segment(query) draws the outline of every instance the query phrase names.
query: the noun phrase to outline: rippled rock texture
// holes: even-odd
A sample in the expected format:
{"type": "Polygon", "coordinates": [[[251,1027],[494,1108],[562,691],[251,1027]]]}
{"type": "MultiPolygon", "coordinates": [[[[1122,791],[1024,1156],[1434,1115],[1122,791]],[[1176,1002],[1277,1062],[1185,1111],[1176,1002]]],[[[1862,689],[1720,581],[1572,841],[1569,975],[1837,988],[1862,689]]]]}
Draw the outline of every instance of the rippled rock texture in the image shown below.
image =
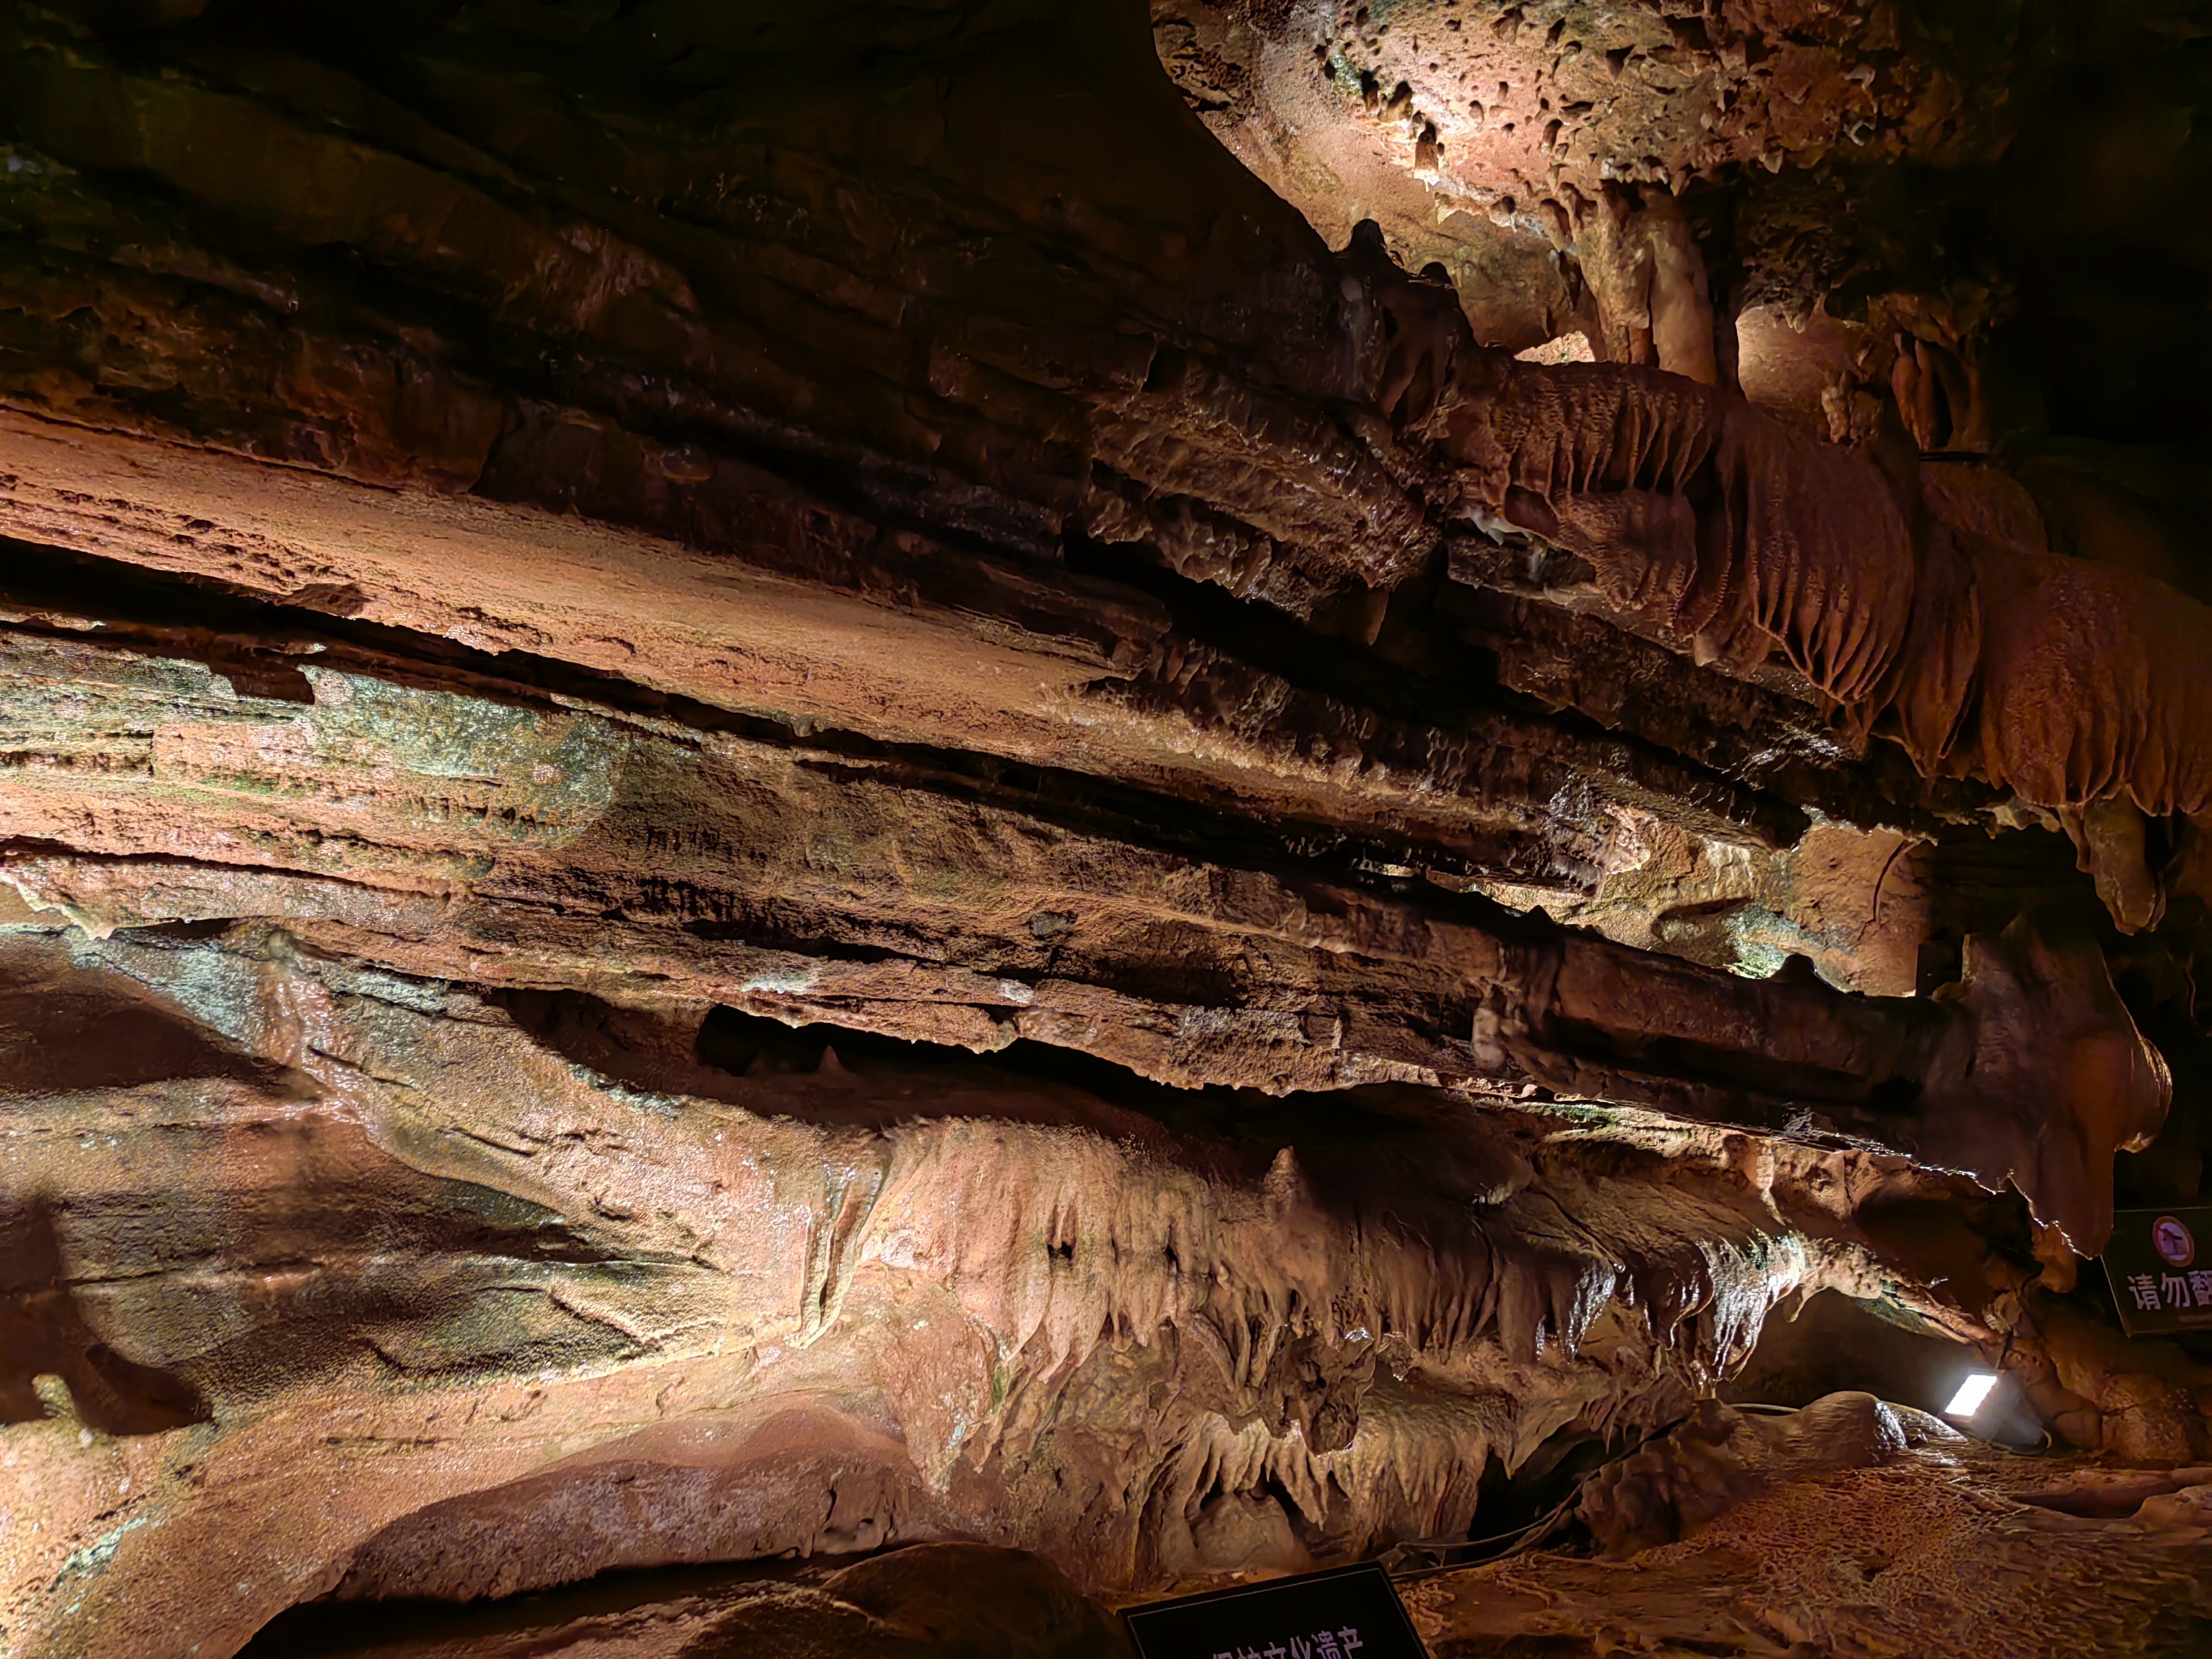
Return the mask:
{"type": "Polygon", "coordinates": [[[1765,1655],[1901,1651],[2021,1654],[2181,1653],[2202,1640],[2208,1468],[2185,1468],[2149,1479],[2069,1475],[1970,1443],[1936,1420],[1857,1395],[1833,1395],[1791,1418],[1764,1419],[1710,1406],[1592,1492],[1584,1505],[1609,1558],[1568,1561],[1547,1555],[1439,1575],[1410,1586],[1406,1596],[1431,1651],[1451,1659],[1521,1652],[1765,1655]]]}
{"type": "Polygon", "coordinates": [[[2160,525],[2008,450],[1996,317],[1898,279],[1870,317],[1926,324],[1801,405],[1753,373],[1743,272],[1796,294],[1815,348],[1849,286],[1744,179],[1838,143],[1939,173],[2007,150],[2019,124],[1966,98],[2071,47],[2023,33],[1980,69],[1879,8],[1320,10],[1015,3],[991,9],[415,3],[308,16],[252,0],[0,11],[0,1654],[1112,1653],[1127,1600],[1524,1528],[1550,1550],[1411,1581],[1437,1653],[1951,1651],[1965,1561],[1993,1652],[2189,1651],[2203,1635],[2212,1376],[2200,1348],[2122,1338],[2091,1267],[2119,1206],[2195,1199],[2212,1075],[2202,1018],[2212,757],[2207,613],[2160,525]],[[1413,185],[1490,190],[1493,238],[1424,270],[1405,216],[1306,166],[1285,133],[1340,158],[1541,40],[1549,76],[1411,133],[1413,185]],[[1972,1363],[2002,1370],[2018,1459],[1918,1412],[1972,1363]],[[1735,267],[1685,177],[1702,171],[1740,207],[1735,267]],[[1787,1420],[1718,1401],[1794,1375],[1787,1420]],[[1456,44],[1382,86],[1419,26],[1456,44]]]}
{"type": "Polygon", "coordinates": [[[1843,1152],[1749,1153],[1716,1132],[1613,1128],[1589,1114],[1516,1111],[1407,1089],[1222,1100],[1201,1133],[1195,1105],[1152,1090],[1119,1107],[1084,1089],[976,1064],[850,1061],[726,1017],[701,1029],[571,992],[483,995],[346,964],[277,931],[183,927],[111,935],[15,934],[8,962],[15,993],[134,1042],[108,1060],[56,1030],[11,1056],[40,1086],[9,1154],[21,1255],[69,1265],[32,1314],[47,1347],[15,1364],[60,1375],[93,1446],[52,1425],[25,1448],[80,1471],[82,1512],[50,1502],[46,1526],[118,1525],[113,1589],[71,1592],[110,1643],[156,1643],[215,1576],[246,1585],[224,1609],[233,1639],[306,1597],[507,1595],[623,1566],[859,1550],[928,1536],[981,1535],[1046,1552],[1096,1589],[1339,1554],[1463,1528],[1490,1453],[1516,1464],[1566,1421],[1663,1421],[1742,1357],[1775,1301],[1821,1287],[1903,1297],[1850,1224],[1855,1199],[1918,1196],[1929,1182],[1897,1161],[1843,1152]]]}

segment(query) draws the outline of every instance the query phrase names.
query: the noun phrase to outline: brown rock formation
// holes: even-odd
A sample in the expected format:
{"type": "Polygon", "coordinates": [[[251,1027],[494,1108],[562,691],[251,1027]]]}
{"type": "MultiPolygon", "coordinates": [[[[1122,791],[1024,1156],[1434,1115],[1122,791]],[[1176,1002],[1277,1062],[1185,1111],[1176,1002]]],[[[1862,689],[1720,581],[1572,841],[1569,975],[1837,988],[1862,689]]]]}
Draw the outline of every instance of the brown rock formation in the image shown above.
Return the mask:
{"type": "Polygon", "coordinates": [[[572,993],[483,996],[355,966],[283,931],[199,928],[15,934],[7,969],[16,993],[149,1032],[121,1069],[39,1032],[11,1056],[26,1090],[8,1183],[52,1279],[26,1310],[47,1346],[15,1363],[102,1381],[117,1397],[70,1386],[34,1449],[33,1476],[96,1453],[84,1510],[50,1506],[50,1526],[118,1528],[114,1574],[28,1605],[53,1643],[147,1648],[179,1623],[232,1643],[304,1598],[510,1595],[623,1566],[849,1551],[950,1533],[1042,1548],[1099,1588],[1255,1565],[1255,1528],[1223,1523],[1224,1502],[1256,1505],[1304,1555],[1463,1527],[1490,1455],[1517,1466],[1561,1422],[1658,1420],[1747,1353],[1774,1301],[1826,1286],[1910,1297],[1854,1233],[1854,1204],[1930,1188],[1901,1161],[1662,1126],[1619,1130],[1412,1091],[1243,1103],[1205,1134],[1171,1128],[1172,1096],[1139,1092],[1139,1110],[964,1061],[889,1065],[821,1054],[811,1073],[776,1073],[778,1041],[709,1020],[703,1030],[572,993]],[[210,1628],[195,1588],[213,1575],[248,1584],[210,1628]]]}
{"type": "MultiPolygon", "coordinates": [[[[2033,431],[2008,328],[2090,306],[2017,227],[1913,264],[1988,167],[2073,177],[2024,131],[2054,62],[2136,86],[2066,25],[1976,51],[1888,8],[1487,5],[947,8],[401,3],[371,12],[124,1],[0,15],[0,1656],[1110,1653],[1116,1601],[1365,1556],[1443,1566],[1411,1594],[1437,1653],[1947,1651],[1966,1607],[2002,1652],[2188,1651],[2201,1635],[2212,1377],[2201,1347],[2123,1338],[2091,1270],[2120,1206],[2198,1196],[2212,1060],[2195,992],[2211,957],[2212,634],[2178,525],[2195,498],[2122,427],[2033,431]],[[2001,1370],[2025,1462],[1926,1416],[1967,1364],[2001,1370]],[[1824,1386],[1783,1418],[1719,1398],[1817,1340],[1824,1386]]],[[[2182,141],[2143,151],[2153,183],[2194,175],[2182,141]]],[[[2102,379],[2046,380],[2117,409],[2102,379]]]]}
{"type": "Polygon", "coordinates": [[[1699,659],[1749,666],[1776,654],[1863,727],[1887,722],[1924,772],[1974,772],[2028,804],[2065,811],[2117,920],[2130,932],[2156,921],[2163,901],[2143,860],[2142,818],[2201,818],[2212,804],[2212,611],[2163,584],[2118,568],[2027,550],[1942,521],[1911,469],[1818,442],[1741,402],[1611,367],[1540,368],[1492,361],[1474,368],[1446,440],[1477,510],[1589,561],[1600,593],[1626,613],[1692,641],[1699,659]]]}
{"type": "Polygon", "coordinates": [[[1650,1650],[1740,1655],[1879,1650],[1878,1644],[1923,1651],[2015,1653],[2179,1653],[2201,1633],[2206,1468],[2129,1484],[2039,1480],[2032,1465],[1991,1453],[1918,1413],[1901,1416],[1865,1395],[1836,1395],[1773,1427],[1723,1407],[1707,1411],[1629,1462],[1630,1473],[1590,1499],[1600,1528],[1624,1545],[1644,1515],[1666,1516],[1632,1564],[1539,1556],[1435,1577],[1411,1587],[1407,1598],[1433,1652],[1454,1656],[1510,1651],[1510,1641],[1547,1641],[1553,1651],[1596,1650],[1597,1643],[1634,1642],[1650,1650]],[[1972,1467],[1980,1487],[1969,1493],[1953,1472],[1972,1467]]]}

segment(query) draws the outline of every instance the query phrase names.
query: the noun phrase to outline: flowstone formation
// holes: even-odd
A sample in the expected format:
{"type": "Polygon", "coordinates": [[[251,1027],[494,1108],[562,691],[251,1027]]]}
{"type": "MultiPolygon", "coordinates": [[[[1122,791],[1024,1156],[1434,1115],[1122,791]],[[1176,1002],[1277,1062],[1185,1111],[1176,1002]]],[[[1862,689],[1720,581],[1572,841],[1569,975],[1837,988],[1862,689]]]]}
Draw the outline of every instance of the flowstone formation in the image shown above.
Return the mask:
{"type": "Polygon", "coordinates": [[[2212,962],[2212,586],[2197,564],[2201,329],[2150,355],[2114,320],[2201,309],[2203,9],[2146,2],[2096,28],[2058,6],[1185,6],[1125,1],[816,9],[562,0],[301,10],[241,0],[0,9],[0,1655],[1112,1655],[1129,1601],[1379,1556],[1435,1654],[2197,1653],[2212,1636],[2212,1351],[2123,1334],[2097,1266],[2119,1209],[2199,1201],[2212,1064],[2196,987],[2212,962]],[[1970,1369],[1999,1375],[1998,1403],[1963,1428],[1932,1415],[1970,1369]]]}

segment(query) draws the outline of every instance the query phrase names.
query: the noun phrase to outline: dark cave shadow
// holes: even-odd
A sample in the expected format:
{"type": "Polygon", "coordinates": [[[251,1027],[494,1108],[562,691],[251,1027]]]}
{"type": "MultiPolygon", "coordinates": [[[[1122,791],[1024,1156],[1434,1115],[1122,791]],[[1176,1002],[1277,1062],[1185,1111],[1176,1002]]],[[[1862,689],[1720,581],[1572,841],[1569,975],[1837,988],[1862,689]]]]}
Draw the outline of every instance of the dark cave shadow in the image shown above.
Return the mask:
{"type": "Polygon", "coordinates": [[[68,1386],[79,1419],[90,1429],[116,1437],[155,1433],[213,1419],[207,1403],[194,1384],[169,1372],[133,1362],[113,1350],[93,1330],[68,1279],[52,1204],[35,1195],[22,1210],[0,1216],[0,1423],[37,1422],[49,1414],[33,1384],[40,1374],[58,1374],[68,1386]]]}
{"type": "Polygon", "coordinates": [[[781,1558],[606,1571],[554,1588],[467,1602],[426,1597],[347,1601],[329,1597],[295,1604],[273,1617],[240,1652],[240,1659],[356,1659],[427,1651],[548,1654],[573,1646],[572,1628],[585,1620],[625,1623],[695,1613],[699,1627],[679,1646],[653,1646],[675,1659],[722,1659],[722,1656],[846,1653],[901,1659],[1134,1659],[1115,1620],[1036,1557],[1018,1550],[944,1539],[805,1559],[781,1558]],[[763,1601],[781,1589],[828,1589],[852,1619],[822,1621],[819,1609],[763,1601]],[[857,1648],[823,1644],[851,1639],[863,1615],[890,1626],[857,1648]],[[928,1556],[921,1571],[898,1571],[902,1556],[917,1549],[928,1556]]]}
{"type": "MultiPolygon", "coordinates": [[[[295,1092],[300,1082],[287,1067],[229,1047],[200,1023],[160,1000],[159,994],[119,975],[78,968],[58,938],[30,937],[12,941],[0,957],[0,1069],[11,1092],[19,1096],[138,1087],[147,1084],[197,1079],[229,1079],[276,1092],[295,1092]]],[[[175,935],[196,931],[190,926],[127,931],[131,936],[175,935]]]]}
{"type": "Polygon", "coordinates": [[[989,1054],[818,1022],[794,1026],[726,1006],[714,1006],[696,1027],[651,1012],[619,1007],[580,992],[499,992],[489,997],[537,1041],[574,1064],[631,1088],[702,1098],[818,1126],[884,1129],[949,1116],[1086,1128],[1118,1138],[1139,1128],[1156,1152],[1218,1178],[1257,1180],[1290,1148],[1321,1208],[1344,1217],[1392,1212],[1408,1222],[1496,1190],[1510,1164],[1505,1127],[1432,1091],[1392,1084],[1277,1096],[1215,1085],[1194,1090],[1152,1081],[1118,1064],[1070,1048],[1022,1039],[989,1054]]]}

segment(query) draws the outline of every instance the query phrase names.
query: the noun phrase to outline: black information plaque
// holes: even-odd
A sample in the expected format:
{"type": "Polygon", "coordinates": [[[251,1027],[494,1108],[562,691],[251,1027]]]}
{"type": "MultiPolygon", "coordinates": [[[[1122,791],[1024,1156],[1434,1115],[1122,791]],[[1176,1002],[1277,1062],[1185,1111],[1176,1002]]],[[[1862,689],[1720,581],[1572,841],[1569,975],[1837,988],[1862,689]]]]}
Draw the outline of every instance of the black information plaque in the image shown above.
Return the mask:
{"type": "Polygon", "coordinates": [[[1125,1626],[1142,1659],[1426,1659],[1425,1652],[1385,1571],[1378,1564],[1368,1563],[1133,1608],[1124,1613],[1125,1626]]]}
{"type": "Polygon", "coordinates": [[[2118,1211],[2112,1237],[2102,1258],[2118,1313],[2130,1336],[2212,1329],[2212,1206],[2118,1211]]]}

